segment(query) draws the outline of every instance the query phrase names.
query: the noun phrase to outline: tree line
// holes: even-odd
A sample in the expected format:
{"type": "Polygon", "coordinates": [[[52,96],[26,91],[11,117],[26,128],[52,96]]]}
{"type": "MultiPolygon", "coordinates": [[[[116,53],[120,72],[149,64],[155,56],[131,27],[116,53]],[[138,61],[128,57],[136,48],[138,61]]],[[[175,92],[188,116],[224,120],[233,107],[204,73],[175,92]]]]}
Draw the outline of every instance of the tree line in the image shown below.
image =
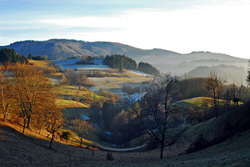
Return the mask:
{"type": "Polygon", "coordinates": [[[106,65],[107,65],[112,68],[117,68],[121,72],[125,69],[137,70],[145,73],[157,76],[161,75],[160,74],[159,70],[154,67],[150,64],[149,63],[141,62],[137,65],[136,61],[130,58],[123,55],[107,55],[105,58],[103,63],[106,65]]]}
{"type": "Polygon", "coordinates": [[[27,58],[17,53],[16,52],[14,49],[6,48],[2,48],[0,51],[0,64],[5,64],[18,63],[16,62],[23,63],[28,63],[28,62],[27,58]]]}

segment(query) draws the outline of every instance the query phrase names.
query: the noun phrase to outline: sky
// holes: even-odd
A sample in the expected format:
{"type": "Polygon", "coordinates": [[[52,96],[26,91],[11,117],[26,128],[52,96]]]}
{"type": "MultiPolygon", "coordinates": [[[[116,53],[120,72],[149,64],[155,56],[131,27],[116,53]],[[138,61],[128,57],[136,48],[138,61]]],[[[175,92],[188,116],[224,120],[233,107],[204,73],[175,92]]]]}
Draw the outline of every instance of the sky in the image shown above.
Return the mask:
{"type": "Polygon", "coordinates": [[[249,46],[250,40],[250,0],[0,0],[0,45],[7,45],[16,41],[31,40],[66,39],[72,39],[88,41],[105,41],[118,42],[140,48],[145,49],[159,48],[174,51],[181,53],[189,53],[193,51],[208,51],[228,54],[232,56],[250,59],[250,50],[249,46]]]}

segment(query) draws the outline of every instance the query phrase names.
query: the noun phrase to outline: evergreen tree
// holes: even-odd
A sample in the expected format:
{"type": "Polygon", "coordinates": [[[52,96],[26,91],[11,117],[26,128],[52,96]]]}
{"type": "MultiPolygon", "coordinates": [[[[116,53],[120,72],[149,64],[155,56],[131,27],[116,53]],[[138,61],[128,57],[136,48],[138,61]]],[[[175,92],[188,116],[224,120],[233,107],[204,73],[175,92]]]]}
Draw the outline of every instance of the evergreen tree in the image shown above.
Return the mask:
{"type": "Polygon", "coordinates": [[[158,76],[160,75],[160,71],[154,67],[150,64],[148,63],[140,62],[138,65],[138,70],[145,73],[153,75],[158,76]]]}
{"type": "Polygon", "coordinates": [[[0,63],[4,64],[15,63],[19,62],[22,63],[26,63],[28,62],[27,58],[23,56],[16,53],[14,49],[4,48],[3,47],[0,51],[0,63]]]}

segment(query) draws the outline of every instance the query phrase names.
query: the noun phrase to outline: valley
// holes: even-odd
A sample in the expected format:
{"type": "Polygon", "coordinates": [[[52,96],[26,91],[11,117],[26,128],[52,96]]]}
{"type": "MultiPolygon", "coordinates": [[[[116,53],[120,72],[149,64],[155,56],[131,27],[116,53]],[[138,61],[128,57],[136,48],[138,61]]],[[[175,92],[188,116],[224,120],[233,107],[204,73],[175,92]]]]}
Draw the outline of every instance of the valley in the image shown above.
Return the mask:
{"type": "Polygon", "coordinates": [[[250,0],[244,0],[185,0],[71,0],[0,0],[0,167],[250,167],[250,52],[249,48],[250,30],[250,0]]]}
{"type": "MultiPolygon", "coordinates": [[[[60,59],[77,58],[70,61],[76,61],[83,56],[88,57],[104,57],[108,55],[116,54],[125,55],[133,59],[138,63],[141,61],[149,63],[153,65],[163,73],[171,72],[173,74],[184,78],[199,77],[208,77],[210,72],[216,72],[222,78],[228,80],[230,84],[233,82],[239,85],[243,84],[246,85],[245,79],[247,75],[248,60],[235,57],[226,54],[209,52],[207,51],[195,51],[183,54],[176,52],[157,48],[148,50],[138,48],[120,43],[108,42],[92,42],[75,40],[59,39],[52,39],[45,41],[22,41],[13,43],[7,46],[0,46],[0,48],[6,47],[15,49],[19,53],[23,55],[31,54],[34,56],[46,56],[50,59],[55,60],[60,59]],[[194,70],[198,71],[200,72],[195,72],[194,70]]],[[[95,67],[92,64],[87,68],[95,67]]],[[[107,66],[103,66],[102,68],[107,68],[107,66]]]]}
{"type": "MultiPolygon", "coordinates": [[[[2,166],[28,166],[45,166],[49,165],[58,166],[81,166],[83,162],[93,166],[102,164],[106,166],[163,166],[188,166],[192,165],[199,166],[214,166],[249,165],[249,158],[248,143],[243,140],[249,136],[249,87],[239,86],[235,84],[227,84],[213,72],[209,77],[203,77],[188,75],[184,77],[175,77],[170,74],[159,74],[152,65],[144,63],[155,71],[154,75],[145,73],[133,59],[119,55],[112,55],[109,57],[93,57],[84,56],[80,58],[71,58],[54,60],[40,59],[30,56],[26,64],[20,64],[9,66],[3,65],[1,71],[3,75],[1,85],[8,87],[8,83],[15,84],[21,82],[26,76],[17,72],[17,78],[22,80],[17,82],[11,82],[13,78],[6,76],[7,70],[19,68],[25,72],[25,68],[44,74],[50,86],[47,96],[48,100],[45,104],[39,101],[39,109],[34,108],[34,114],[26,119],[32,118],[28,127],[21,121],[27,117],[15,114],[18,110],[14,107],[12,94],[1,94],[1,110],[5,111],[3,106],[8,102],[13,105],[9,112],[0,112],[0,144],[4,151],[0,160],[2,166]],[[58,131],[52,136],[46,124],[48,115],[42,116],[40,111],[50,115],[50,108],[51,99],[55,104],[55,115],[62,114],[63,124],[58,127],[58,131]],[[37,145],[26,149],[17,145],[18,142],[28,145],[37,145]],[[26,159],[16,155],[17,150],[26,159]],[[162,160],[158,162],[159,152],[162,160]],[[223,156],[224,151],[231,153],[223,156]],[[12,101],[4,98],[8,95],[12,101]],[[6,148],[5,141],[10,141],[6,148]],[[232,150],[238,146],[239,150],[232,150]],[[163,113],[168,113],[167,118],[163,113]],[[107,58],[111,64],[107,64],[107,58]],[[217,93],[213,96],[213,90],[217,93]],[[225,147],[229,144],[233,145],[229,147],[225,147]],[[41,155],[44,159],[38,159],[41,155]]],[[[31,78],[38,74],[32,74],[31,78]]]]}

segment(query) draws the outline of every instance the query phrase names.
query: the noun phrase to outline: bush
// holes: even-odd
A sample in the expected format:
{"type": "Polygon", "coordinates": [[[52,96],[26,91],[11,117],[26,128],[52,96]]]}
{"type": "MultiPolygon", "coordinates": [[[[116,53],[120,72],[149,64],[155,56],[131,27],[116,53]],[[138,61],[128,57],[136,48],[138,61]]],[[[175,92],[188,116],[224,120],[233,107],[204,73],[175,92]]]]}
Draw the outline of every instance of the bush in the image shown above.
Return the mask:
{"type": "Polygon", "coordinates": [[[64,74],[62,78],[61,83],[65,84],[74,85],[83,86],[87,86],[87,87],[95,85],[93,83],[89,81],[88,77],[82,72],[76,72],[69,70],[67,70],[64,74]]]}
{"type": "Polygon", "coordinates": [[[60,135],[60,138],[66,140],[66,144],[69,139],[70,141],[71,136],[71,133],[69,131],[65,131],[61,133],[63,134],[60,135]]]}

